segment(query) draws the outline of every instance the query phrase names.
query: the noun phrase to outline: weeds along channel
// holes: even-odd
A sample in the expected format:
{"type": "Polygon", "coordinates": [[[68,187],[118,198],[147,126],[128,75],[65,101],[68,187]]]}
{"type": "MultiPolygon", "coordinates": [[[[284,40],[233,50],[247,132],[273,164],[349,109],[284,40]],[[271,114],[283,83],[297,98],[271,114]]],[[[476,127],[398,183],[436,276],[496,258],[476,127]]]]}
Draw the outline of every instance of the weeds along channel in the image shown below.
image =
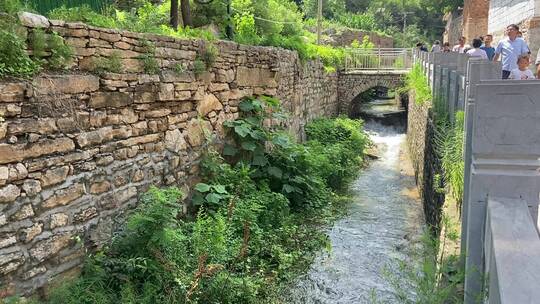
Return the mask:
{"type": "Polygon", "coordinates": [[[182,217],[180,213],[183,194],[178,188],[158,189],[153,187],[141,199],[138,207],[108,247],[87,257],[80,278],[64,282],[60,287],[52,290],[48,299],[38,299],[37,303],[277,303],[280,292],[310,265],[316,252],[330,245],[322,229],[347,200],[338,193],[357,174],[363,161],[363,150],[370,143],[362,128],[362,122],[345,118],[319,119],[306,126],[308,141],[303,144],[297,143],[279,127],[264,127],[263,121],[268,119],[279,120],[282,116],[277,99],[262,97],[246,99],[240,103],[241,114],[239,118],[225,124],[231,139],[225,146],[222,154],[210,149],[201,164],[203,181],[195,186],[192,201],[195,210],[190,217],[182,217]]]}

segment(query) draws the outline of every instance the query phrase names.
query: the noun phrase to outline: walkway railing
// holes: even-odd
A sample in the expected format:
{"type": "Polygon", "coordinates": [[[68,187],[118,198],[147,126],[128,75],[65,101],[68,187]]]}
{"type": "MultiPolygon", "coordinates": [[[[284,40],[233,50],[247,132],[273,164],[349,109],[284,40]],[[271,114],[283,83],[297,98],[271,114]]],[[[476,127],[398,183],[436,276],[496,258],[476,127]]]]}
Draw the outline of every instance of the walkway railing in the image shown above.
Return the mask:
{"type": "Polygon", "coordinates": [[[368,49],[350,48],[345,50],[345,71],[347,72],[365,70],[372,70],[376,71],[387,70],[385,71],[394,70],[398,70],[398,71],[411,69],[412,65],[412,49],[402,48],[380,48],[368,49]]]}
{"type": "Polygon", "coordinates": [[[501,63],[478,59],[472,59],[465,54],[415,52],[414,61],[421,65],[432,87],[434,99],[444,104],[451,119],[456,111],[465,110],[464,183],[464,193],[462,209],[462,252],[465,270],[465,304],[478,303],[479,298],[485,303],[509,304],[520,303],[539,303],[540,293],[538,286],[540,279],[540,238],[537,231],[539,222],[540,174],[540,80],[501,80],[501,63]]]}

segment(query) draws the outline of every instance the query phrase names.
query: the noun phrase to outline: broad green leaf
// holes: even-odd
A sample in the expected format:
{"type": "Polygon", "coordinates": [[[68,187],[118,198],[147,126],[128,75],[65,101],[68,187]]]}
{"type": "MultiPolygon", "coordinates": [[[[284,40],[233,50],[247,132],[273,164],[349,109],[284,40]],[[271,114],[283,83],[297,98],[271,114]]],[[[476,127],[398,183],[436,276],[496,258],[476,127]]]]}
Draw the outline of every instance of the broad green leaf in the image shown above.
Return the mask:
{"type": "Polygon", "coordinates": [[[289,193],[295,192],[296,189],[297,188],[288,184],[284,184],[282,189],[283,189],[284,192],[289,193]]]}
{"type": "Polygon", "coordinates": [[[205,193],[209,191],[211,187],[210,185],[203,183],[199,183],[193,188],[196,190],[201,193],[205,193]]]}
{"type": "Polygon", "coordinates": [[[223,150],[223,155],[228,156],[233,156],[237,154],[238,153],[238,149],[232,145],[226,144],[223,150]]]}
{"type": "Polygon", "coordinates": [[[253,158],[252,165],[257,166],[265,166],[268,162],[268,161],[264,155],[255,155],[253,158]]]}
{"type": "Polygon", "coordinates": [[[276,167],[272,166],[268,168],[268,174],[279,179],[281,179],[282,175],[282,170],[276,167]]]}
{"type": "Polygon", "coordinates": [[[208,193],[205,198],[207,202],[214,204],[218,204],[220,200],[222,197],[221,195],[214,193],[208,193]]]}
{"type": "Polygon", "coordinates": [[[257,147],[257,146],[254,142],[250,141],[245,141],[241,143],[242,148],[245,150],[250,151],[254,151],[257,147]]]}
{"type": "Polygon", "coordinates": [[[242,137],[246,137],[250,132],[251,131],[250,128],[245,125],[237,125],[239,126],[235,126],[234,129],[237,134],[242,137]]]}
{"type": "Polygon", "coordinates": [[[243,101],[239,103],[239,109],[244,112],[248,112],[253,110],[254,109],[254,105],[252,101],[248,100],[243,100],[243,101]]]}
{"type": "Polygon", "coordinates": [[[228,194],[228,193],[224,185],[214,185],[213,187],[214,191],[220,194],[228,194]]]}

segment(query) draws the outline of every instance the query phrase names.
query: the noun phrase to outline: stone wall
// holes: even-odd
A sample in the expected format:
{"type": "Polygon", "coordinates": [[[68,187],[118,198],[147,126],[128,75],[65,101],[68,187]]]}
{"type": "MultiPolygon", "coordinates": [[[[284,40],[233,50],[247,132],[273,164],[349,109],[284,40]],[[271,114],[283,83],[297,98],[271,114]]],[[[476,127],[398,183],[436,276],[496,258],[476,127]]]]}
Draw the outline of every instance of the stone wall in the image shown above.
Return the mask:
{"type": "Polygon", "coordinates": [[[444,21],[446,21],[445,31],[443,35],[443,42],[449,42],[451,46],[457,44],[458,40],[462,35],[463,27],[463,13],[456,11],[448,13],[444,16],[444,21]]]}
{"type": "Polygon", "coordinates": [[[409,154],[412,161],[416,181],[423,204],[426,220],[433,232],[438,234],[440,230],[441,216],[441,212],[445,199],[444,194],[437,190],[442,187],[441,180],[438,176],[442,176],[440,161],[436,154],[435,149],[434,137],[435,127],[431,118],[431,107],[429,103],[420,105],[415,102],[414,92],[410,92],[408,101],[407,138],[407,142],[409,150],[409,154]]]}
{"type": "Polygon", "coordinates": [[[280,98],[284,108],[292,114],[288,124],[292,132],[298,135],[307,121],[319,116],[337,114],[337,74],[326,74],[320,62],[301,63],[296,53],[276,48],[245,46],[223,41],[214,42],[219,54],[208,71],[196,76],[193,71],[194,60],[209,47],[206,42],[96,28],[78,23],[67,23],[34,17],[36,22],[26,21],[27,26],[39,26],[60,33],[74,49],[76,57],[70,70],[57,73],[42,74],[30,81],[4,80],[0,83],[0,111],[5,121],[0,124],[0,298],[16,293],[27,293],[45,285],[59,275],[78,268],[86,252],[102,245],[121,222],[124,213],[135,206],[139,196],[151,186],[176,185],[185,189],[197,182],[198,160],[210,134],[214,134],[218,140],[223,137],[223,121],[238,117],[238,103],[245,96],[264,94],[280,98]],[[88,74],[99,56],[108,57],[115,52],[121,59],[122,73],[88,74]],[[146,74],[139,56],[147,51],[143,47],[143,41],[150,41],[155,47],[155,57],[161,69],[158,74],[146,74]],[[173,70],[180,65],[184,67],[183,71],[173,70]]]}

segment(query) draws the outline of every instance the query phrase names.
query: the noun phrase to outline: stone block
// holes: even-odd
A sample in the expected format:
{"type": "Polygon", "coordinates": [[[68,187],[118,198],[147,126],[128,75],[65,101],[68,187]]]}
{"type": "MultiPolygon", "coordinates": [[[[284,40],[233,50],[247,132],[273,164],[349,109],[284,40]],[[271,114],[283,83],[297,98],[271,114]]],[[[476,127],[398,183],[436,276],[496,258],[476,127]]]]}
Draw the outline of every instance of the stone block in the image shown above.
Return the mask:
{"type": "Polygon", "coordinates": [[[63,234],[61,235],[56,235],[50,238],[41,241],[37,243],[34,247],[29,250],[30,256],[38,262],[42,262],[47,259],[50,258],[61,250],[69,245],[71,240],[71,234],[63,234]]]}
{"type": "Polygon", "coordinates": [[[212,111],[222,110],[223,108],[222,104],[220,102],[215,96],[214,94],[209,93],[204,96],[204,97],[200,102],[197,108],[197,111],[199,115],[204,117],[205,116],[212,111]]]}
{"type": "Polygon", "coordinates": [[[236,81],[239,86],[265,86],[271,81],[275,81],[276,73],[268,69],[256,68],[250,68],[242,66],[238,66],[236,76],[236,81]]]}
{"type": "Polygon", "coordinates": [[[157,99],[163,101],[170,100],[174,100],[175,94],[174,88],[174,84],[170,83],[163,83],[159,85],[159,90],[157,99]]]}
{"type": "Polygon", "coordinates": [[[121,35],[117,33],[110,33],[100,32],[100,34],[99,38],[106,41],[111,42],[116,42],[121,40],[121,35]]]}
{"type": "Polygon", "coordinates": [[[181,82],[191,83],[194,82],[194,78],[192,73],[188,72],[181,73],[177,73],[173,71],[167,70],[163,71],[162,70],[160,77],[162,82],[174,83],[181,82]]]}
{"type": "Polygon", "coordinates": [[[72,140],[68,138],[60,138],[56,139],[46,139],[33,144],[27,145],[21,144],[17,145],[7,144],[0,144],[0,164],[3,164],[15,162],[19,162],[25,159],[32,158],[36,158],[45,155],[56,153],[61,153],[74,150],[75,146],[72,140]]]}
{"type": "Polygon", "coordinates": [[[123,107],[128,105],[133,102],[132,98],[129,93],[115,92],[99,92],[92,94],[90,100],[89,105],[94,108],[117,107],[123,107]]]}
{"type": "Polygon", "coordinates": [[[175,100],[182,101],[191,99],[191,92],[189,91],[175,91],[175,100]]]}
{"type": "Polygon", "coordinates": [[[167,131],[165,135],[165,147],[170,151],[174,153],[178,153],[183,150],[187,150],[187,144],[182,133],[177,129],[171,131],[167,131]]]}
{"type": "Polygon", "coordinates": [[[50,229],[55,229],[53,228],[61,227],[67,225],[68,221],[68,215],[67,215],[63,213],[55,213],[50,216],[50,229]]]}
{"type": "Polygon", "coordinates": [[[20,194],[20,188],[15,185],[10,184],[1,188],[0,189],[0,203],[9,203],[15,201],[20,194]]]}
{"type": "Polygon", "coordinates": [[[13,220],[18,221],[34,216],[34,212],[33,208],[31,204],[25,204],[27,205],[23,205],[12,217],[13,220]]]}
{"type": "Polygon", "coordinates": [[[90,207],[74,215],[74,222],[78,223],[83,222],[85,222],[92,218],[96,217],[98,214],[98,212],[96,208],[94,207],[90,207]]]}
{"type": "Polygon", "coordinates": [[[3,236],[0,240],[0,249],[10,246],[14,244],[16,244],[17,240],[15,236],[14,235],[11,235],[7,236],[3,236]]]}
{"type": "Polygon", "coordinates": [[[186,128],[187,136],[188,141],[192,147],[201,146],[205,140],[205,134],[212,132],[212,127],[210,122],[204,120],[192,119],[188,124],[186,128]]]}
{"type": "Polygon", "coordinates": [[[196,55],[197,55],[195,51],[191,51],[176,49],[160,47],[157,47],[155,51],[155,56],[161,58],[173,59],[180,60],[195,60],[196,55]]]}
{"type": "Polygon", "coordinates": [[[42,190],[40,181],[31,179],[32,180],[27,180],[23,183],[22,188],[25,192],[28,197],[33,197],[38,194],[42,190]]]}
{"type": "Polygon", "coordinates": [[[56,191],[54,195],[49,198],[42,203],[42,208],[54,208],[54,207],[66,205],[71,202],[83,196],[85,189],[83,184],[79,183],[73,185],[68,188],[63,189],[56,191]]]}
{"type": "Polygon", "coordinates": [[[111,189],[111,185],[110,182],[106,181],[101,181],[103,182],[99,182],[93,183],[90,187],[90,193],[93,194],[98,194],[106,192],[110,190],[111,189]]]}
{"type": "Polygon", "coordinates": [[[25,95],[26,88],[26,84],[21,82],[16,82],[18,83],[8,83],[0,84],[0,102],[11,102],[22,101],[25,95]]]}
{"type": "Polygon", "coordinates": [[[52,118],[41,118],[37,119],[21,119],[8,123],[8,131],[10,135],[18,135],[26,133],[30,133],[49,134],[53,133],[57,130],[56,121],[52,118]]]}
{"type": "Polygon", "coordinates": [[[27,243],[31,241],[43,231],[43,224],[41,223],[35,223],[35,224],[28,228],[22,229],[20,233],[20,239],[25,243],[27,243]]]}
{"type": "Polygon", "coordinates": [[[15,270],[22,265],[25,261],[24,254],[20,251],[15,251],[17,252],[13,252],[2,254],[0,256],[0,274],[4,275],[9,273],[15,270]]]}
{"type": "Polygon", "coordinates": [[[49,28],[50,26],[49,20],[46,17],[39,15],[27,12],[20,12],[18,16],[20,21],[22,25],[33,28],[49,28]]]}
{"type": "MultiPolygon", "coordinates": [[[[65,181],[68,175],[70,170],[69,166],[64,166],[56,168],[47,170],[40,178],[41,182],[41,186],[46,187],[54,185],[61,183],[65,181]]],[[[37,188],[34,188],[29,190],[33,192],[37,190],[37,188]]],[[[33,186],[38,186],[34,183],[32,183],[33,186]]]]}
{"type": "Polygon", "coordinates": [[[92,75],[72,75],[49,75],[38,77],[34,79],[36,93],[45,95],[52,94],[75,94],[93,92],[99,90],[99,77],[92,75]]]}
{"type": "Polygon", "coordinates": [[[76,141],[78,146],[82,148],[95,145],[100,144],[104,142],[111,141],[113,138],[113,128],[109,126],[110,127],[104,127],[100,129],[93,131],[81,133],[76,137],[76,141]]]}

